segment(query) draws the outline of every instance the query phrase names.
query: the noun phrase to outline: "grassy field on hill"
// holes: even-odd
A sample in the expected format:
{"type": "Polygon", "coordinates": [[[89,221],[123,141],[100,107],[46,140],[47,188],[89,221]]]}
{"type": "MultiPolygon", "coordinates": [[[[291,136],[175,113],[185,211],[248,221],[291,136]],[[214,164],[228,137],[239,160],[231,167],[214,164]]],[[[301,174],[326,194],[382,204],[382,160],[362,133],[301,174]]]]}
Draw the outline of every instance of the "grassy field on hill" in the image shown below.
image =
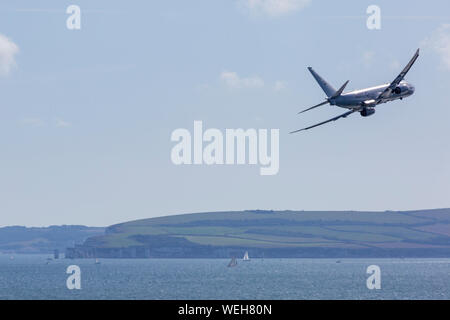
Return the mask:
{"type": "Polygon", "coordinates": [[[312,211],[265,211],[215,212],[177,215],[132,221],[107,227],[105,235],[93,237],[86,241],[86,245],[98,248],[121,248],[147,246],[163,246],[167,243],[178,240],[185,244],[220,247],[277,248],[303,248],[307,247],[350,248],[450,248],[450,209],[395,212],[391,211],[381,212],[360,212],[348,211],[342,212],[312,211]]]}

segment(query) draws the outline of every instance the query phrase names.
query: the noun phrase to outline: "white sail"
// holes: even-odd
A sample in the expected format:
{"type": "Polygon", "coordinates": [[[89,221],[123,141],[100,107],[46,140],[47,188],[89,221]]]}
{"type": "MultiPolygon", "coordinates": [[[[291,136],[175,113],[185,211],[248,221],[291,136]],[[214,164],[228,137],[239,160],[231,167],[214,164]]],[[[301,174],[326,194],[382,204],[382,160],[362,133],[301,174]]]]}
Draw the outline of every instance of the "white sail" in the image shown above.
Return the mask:
{"type": "Polygon", "coordinates": [[[237,265],[237,261],[236,258],[233,257],[231,261],[229,262],[228,267],[233,267],[237,265]]]}
{"type": "Polygon", "coordinates": [[[248,251],[246,251],[243,258],[244,261],[249,261],[250,259],[249,258],[248,251]]]}

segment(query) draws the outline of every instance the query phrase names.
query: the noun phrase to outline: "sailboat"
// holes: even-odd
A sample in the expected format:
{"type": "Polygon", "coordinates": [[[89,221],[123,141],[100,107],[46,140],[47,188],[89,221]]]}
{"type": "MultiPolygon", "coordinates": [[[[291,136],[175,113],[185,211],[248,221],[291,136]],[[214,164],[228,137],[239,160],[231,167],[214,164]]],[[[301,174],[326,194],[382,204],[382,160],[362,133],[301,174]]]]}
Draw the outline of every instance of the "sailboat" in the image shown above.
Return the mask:
{"type": "Polygon", "coordinates": [[[249,254],[248,256],[248,251],[246,251],[243,258],[243,261],[250,261],[249,254]]]}
{"type": "Polygon", "coordinates": [[[228,267],[233,267],[237,265],[237,261],[235,257],[234,256],[230,262],[229,261],[228,267]]]}

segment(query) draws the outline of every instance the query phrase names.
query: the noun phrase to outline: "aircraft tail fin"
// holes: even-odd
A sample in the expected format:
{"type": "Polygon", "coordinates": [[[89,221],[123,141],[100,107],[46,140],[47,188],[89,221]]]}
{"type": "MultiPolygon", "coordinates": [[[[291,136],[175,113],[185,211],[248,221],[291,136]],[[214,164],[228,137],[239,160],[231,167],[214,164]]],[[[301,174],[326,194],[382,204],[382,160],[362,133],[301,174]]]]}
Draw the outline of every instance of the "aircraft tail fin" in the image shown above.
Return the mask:
{"type": "Polygon", "coordinates": [[[310,67],[308,67],[308,69],[311,73],[315,79],[327,96],[329,98],[331,97],[337,92],[335,88],[334,88],[326,81],[319,75],[310,67]]]}

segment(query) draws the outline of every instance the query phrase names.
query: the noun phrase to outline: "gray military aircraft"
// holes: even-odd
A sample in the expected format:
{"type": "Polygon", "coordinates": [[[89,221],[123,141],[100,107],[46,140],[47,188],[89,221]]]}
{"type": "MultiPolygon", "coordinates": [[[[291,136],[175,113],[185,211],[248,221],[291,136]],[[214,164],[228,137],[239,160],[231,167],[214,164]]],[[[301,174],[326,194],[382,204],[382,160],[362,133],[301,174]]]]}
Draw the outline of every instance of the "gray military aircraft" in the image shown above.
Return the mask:
{"type": "Polygon", "coordinates": [[[361,116],[366,117],[375,114],[375,107],[379,104],[407,97],[413,94],[415,90],[414,86],[403,80],[405,76],[419,56],[419,48],[406,66],[396,78],[390,83],[364,89],[343,93],[344,90],[349,81],[345,82],[337,91],[310,67],[308,69],[327,96],[326,101],[299,112],[298,114],[305,112],[326,104],[335,105],[344,108],[349,109],[349,111],[333,118],[311,126],[290,132],[294,133],[310,129],[346,117],[355,112],[359,112],[361,116]]]}

